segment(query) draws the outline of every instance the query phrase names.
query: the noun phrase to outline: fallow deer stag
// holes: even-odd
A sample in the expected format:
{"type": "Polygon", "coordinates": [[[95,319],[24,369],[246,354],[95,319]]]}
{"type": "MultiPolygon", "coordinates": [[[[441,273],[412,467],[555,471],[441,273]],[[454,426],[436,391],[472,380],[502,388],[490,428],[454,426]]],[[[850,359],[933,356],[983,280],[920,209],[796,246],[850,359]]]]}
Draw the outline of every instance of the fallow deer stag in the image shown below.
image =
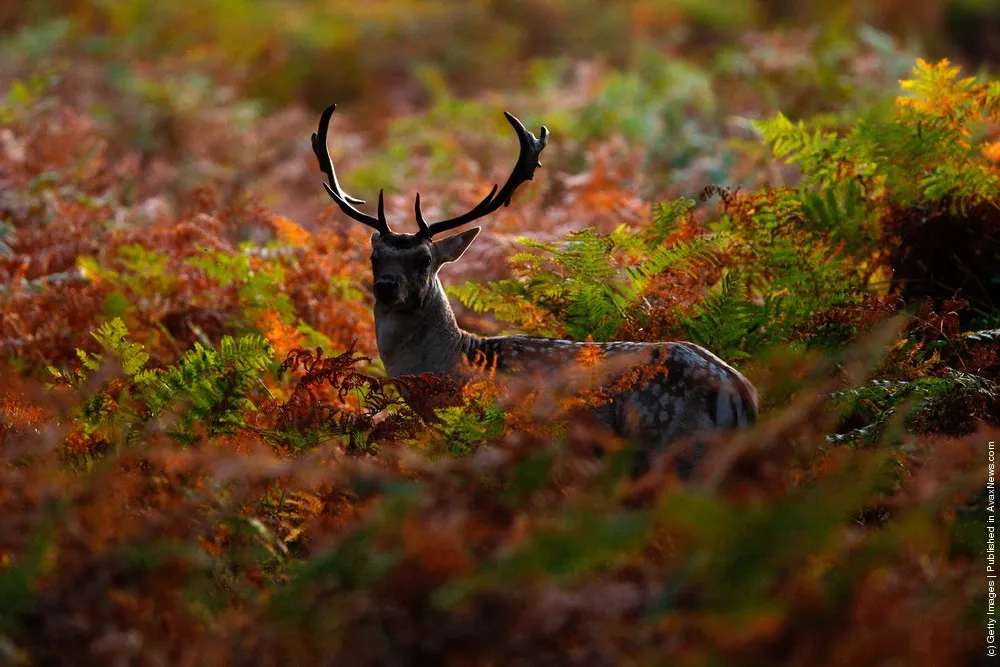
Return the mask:
{"type": "Polygon", "coordinates": [[[538,138],[511,114],[504,114],[519,138],[520,154],[508,180],[500,189],[495,185],[488,195],[469,211],[454,218],[428,224],[421,213],[420,194],[416,194],[415,215],[419,230],[412,234],[391,231],[385,216],[382,190],[379,194],[377,216],[368,215],[354,207],[365,202],[348,195],[339,184],[327,144],[327,132],[336,104],[325,109],[311,143],[321,170],[326,176],[325,190],[347,216],[374,229],[370,241],[375,300],[374,313],[378,350],[390,377],[428,373],[460,376],[463,364],[483,359],[499,373],[527,371],[550,372],[550,366],[571,361],[587,348],[605,357],[636,355],[649,371],[644,379],[612,394],[610,401],[595,409],[597,419],[617,433],[631,439],[637,446],[636,472],[646,469],[650,456],[663,450],[672,440],[710,429],[729,429],[754,423],[757,415],[757,391],[746,378],[711,352],[689,342],[616,342],[586,343],[518,335],[483,337],[460,329],[437,274],[443,265],[458,260],[481,231],[479,226],[436,241],[434,237],[490,214],[510,203],[513,193],[523,182],[532,180],[549,135],[544,125],[538,138]]]}

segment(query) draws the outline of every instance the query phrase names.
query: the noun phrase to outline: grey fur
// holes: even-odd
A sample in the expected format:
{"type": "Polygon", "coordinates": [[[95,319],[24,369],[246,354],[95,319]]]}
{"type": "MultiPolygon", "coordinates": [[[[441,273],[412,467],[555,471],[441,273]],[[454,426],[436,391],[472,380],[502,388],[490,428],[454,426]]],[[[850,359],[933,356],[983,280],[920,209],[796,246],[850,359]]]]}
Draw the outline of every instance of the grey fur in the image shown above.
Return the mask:
{"type": "Polygon", "coordinates": [[[599,421],[634,441],[638,449],[637,472],[647,467],[649,458],[680,438],[707,430],[736,428],[752,424],[757,418],[758,397],[755,388],[744,376],[709,351],[688,342],[639,343],[635,342],[588,343],[522,336],[482,337],[460,330],[437,274],[442,264],[459,259],[480,231],[478,227],[438,241],[407,234],[372,234],[373,272],[376,283],[393,283],[393,300],[377,300],[374,310],[378,350],[390,376],[426,373],[453,373],[463,365],[463,360],[484,359],[500,373],[550,372],[554,365],[569,362],[587,346],[597,347],[606,359],[626,353],[659,369],[639,384],[615,394],[612,401],[594,410],[599,421]]]}

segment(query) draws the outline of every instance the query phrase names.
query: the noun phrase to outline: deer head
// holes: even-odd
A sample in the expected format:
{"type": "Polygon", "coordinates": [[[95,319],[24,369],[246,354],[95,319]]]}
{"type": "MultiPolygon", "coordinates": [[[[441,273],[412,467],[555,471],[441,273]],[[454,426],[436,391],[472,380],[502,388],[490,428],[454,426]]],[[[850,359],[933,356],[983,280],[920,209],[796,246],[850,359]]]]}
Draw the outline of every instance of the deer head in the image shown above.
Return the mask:
{"type": "Polygon", "coordinates": [[[459,259],[479,233],[480,227],[472,228],[450,237],[434,240],[435,236],[491,214],[502,206],[509,206],[514,191],[524,182],[532,180],[535,169],[542,166],[538,159],[547,142],[548,130],[542,125],[540,139],[527,130],[519,120],[509,113],[503,113],[519,138],[520,153],[511,175],[502,187],[495,186],[472,210],[453,218],[428,224],[422,215],[419,192],[415,200],[415,214],[418,230],[415,234],[391,231],[385,216],[383,191],[379,192],[377,215],[373,216],[358,210],[354,205],[366,203],[350,196],[340,186],[327,145],[327,133],[336,105],[331,105],[321,115],[318,131],[312,135],[312,146],[321,170],[327,177],[324,187],[329,195],[346,215],[374,229],[371,239],[372,253],[371,258],[377,310],[395,312],[416,310],[426,303],[429,292],[441,289],[436,275],[442,265],[459,259]]]}

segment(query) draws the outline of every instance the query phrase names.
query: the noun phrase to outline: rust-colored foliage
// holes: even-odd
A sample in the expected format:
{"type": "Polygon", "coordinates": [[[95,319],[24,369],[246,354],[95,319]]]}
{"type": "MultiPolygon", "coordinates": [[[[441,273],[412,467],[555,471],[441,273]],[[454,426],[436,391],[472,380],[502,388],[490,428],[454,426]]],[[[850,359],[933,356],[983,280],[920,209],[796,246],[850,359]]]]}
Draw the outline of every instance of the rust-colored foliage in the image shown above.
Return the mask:
{"type": "Polygon", "coordinates": [[[420,414],[432,418],[434,408],[457,404],[462,391],[454,381],[433,375],[407,376],[388,380],[358,371],[358,365],[372,359],[357,354],[355,341],[345,352],[333,357],[325,357],[321,348],[311,351],[299,348],[291,351],[278,370],[278,378],[287,373],[301,372],[288,399],[267,409],[276,415],[276,428],[280,431],[314,432],[321,437],[345,437],[348,453],[375,449],[379,443],[392,442],[414,436],[421,426],[420,414]],[[412,397],[408,405],[403,399],[403,394],[412,397]]]}
{"type": "Polygon", "coordinates": [[[811,316],[796,327],[796,335],[802,340],[808,341],[812,338],[827,338],[832,337],[839,340],[849,340],[871,329],[898,312],[905,302],[901,297],[892,294],[883,296],[867,293],[862,296],[860,302],[844,305],[837,305],[811,316]]]}
{"type": "MultiPolygon", "coordinates": [[[[677,443],[640,478],[632,478],[630,445],[597,425],[591,411],[613,391],[646,382],[661,366],[618,367],[587,347],[578,362],[534,376],[504,378],[483,358],[460,370],[464,383],[431,375],[386,379],[376,359],[367,238],[325,201],[306,137],[314,116],[296,105],[259,119],[231,99],[228,87],[188,76],[209,52],[130,64],[123,83],[81,53],[61,82],[0,99],[0,662],[19,664],[237,665],[536,664],[959,665],[982,653],[984,448],[998,436],[1000,347],[990,261],[997,201],[897,205],[840,155],[833,178],[853,185],[831,198],[860,204],[851,237],[809,203],[787,165],[770,165],[754,151],[733,154],[733,132],[708,119],[770,113],[771,98],[803,114],[843,103],[861,80],[890,80],[873,51],[826,51],[848,74],[815,70],[815,31],[752,33],[728,40],[748,52],[718,78],[695,65],[637,47],[627,57],[654,74],[615,71],[611,62],[538,70],[539,89],[473,101],[443,94],[429,69],[418,87],[394,63],[378,62],[406,84],[360,95],[385,113],[414,98],[431,109],[397,121],[385,151],[358,130],[386,124],[380,114],[357,113],[331,141],[348,191],[371,199],[384,181],[391,219],[408,216],[418,188],[442,217],[478,202],[503,170],[509,148],[476,122],[508,100],[567,128],[537,178],[491,220],[475,247],[440,275],[449,284],[510,278],[519,235],[558,246],[583,226],[607,236],[624,223],[641,235],[657,227],[655,201],[721,181],[744,186],[705,188],[721,204],[686,210],[666,234],[613,257],[622,272],[640,265],[654,250],[729,235],[709,257],[649,277],[608,335],[642,341],[683,338],[697,322],[710,332],[739,324],[728,344],[764,391],[765,410],[756,428],[677,443]],[[258,335],[269,343],[225,429],[195,423],[184,442],[173,434],[178,420],[226,401],[235,364],[211,364],[226,342],[258,335]],[[147,360],[133,373],[91,332],[117,316],[147,360]],[[155,397],[169,371],[188,383],[155,412],[139,399],[155,397]],[[702,463],[682,482],[678,470],[692,447],[702,463]],[[883,322],[896,316],[899,328],[883,335],[883,322]],[[663,97],[679,87],[692,99],[663,97]]],[[[510,301],[525,326],[567,331],[565,293],[549,287],[580,275],[569,269],[538,289],[541,298],[510,301]]],[[[680,9],[663,16],[654,2],[608,4],[637,38],[679,33],[680,9]]],[[[563,2],[527,3],[531,38],[548,36],[580,11],[563,2]]],[[[266,72],[288,69],[294,49],[268,31],[252,50],[266,72]]],[[[997,163],[996,129],[988,126],[976,159],[985,180],[997,163]]],[[[75,0],[52,5],[74,9],[83,23],[106,20],[113,8],[75,0]]],[[[320,59],[360,71],[344,58],[358,48],[350,36],[320,59]]],[[[501,325],[458,308],[460,321],[492,335],[501,325]]],[[[145,15],[130,1],[109,31],[145,15]]],[[[430,26],[454,15],[425,7],[430,26]]],[[[281,6],[297,26],[311,15],[281,6]]],[[[396,17],[392,3],[372,12],[396,17]]],[[[269,92],[282,82],[256,78],[269,92]]]]}

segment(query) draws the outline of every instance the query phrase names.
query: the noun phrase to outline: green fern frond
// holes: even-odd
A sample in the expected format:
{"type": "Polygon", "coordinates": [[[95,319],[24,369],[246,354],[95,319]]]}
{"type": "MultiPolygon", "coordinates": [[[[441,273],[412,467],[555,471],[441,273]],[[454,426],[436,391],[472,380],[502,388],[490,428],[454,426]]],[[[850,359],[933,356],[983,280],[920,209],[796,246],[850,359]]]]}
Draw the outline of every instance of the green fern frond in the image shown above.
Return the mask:
{"type": "Polygon", "coordinates": [[[559,242],[546,242],[530,239],[518,239],[523,246],[536,252],[520,252],[508,260],[515,277],[483,285],[468,284],[448,290],[466,306],[478,312],[491,311],[498,319],[528,329],[531,334],[607,340],[627,322],[644,314],[636,305],[655,277],[669,270],[690,271],[695,265],[713,261],[715,253],[729,238],[724,234],[670,243],[664,243],[695,204],[691,199],[682,199],[659,206],[651,226],[636,231],[622,225],[609,234],[602,234],[592,227],[572,232],[559,242]]]}
{"type": "MultiPolygon", "coordinates": [[[[259,376],[273,364],[270,344],[262,336],[222,337],[218,350],[208,349],[199,343],[181,356],[177,363],[165,369],[150,369],[145,367],[149,357],[142,345],[128,340],[128,330],[120,319],[116,318],[98,327],[92,334],[106,354],[118,359],[129,382],[115,397],[102,389],[85,401],[80,417],[88,434],[102,428],[136,434],[143,423],[161,416],[168,410],[183,403],[179,422],[171,434],[182,442],[189,441],[198,426],[211,434],[242,424],[245,413],[256,409],[249,396],[256,387],[259,376]]],[[[93,355],[78,349],[78,355],[86,371],[93,372],[100,369],[104,356],[93,355]]],[[[57,378],[65,379],[79,387],[86,378],[86,372],[79,372],[74,376],[53,368],[49,371],[57,378]]]]}
{"type": "Polygon", "coordinates": [[[782,333],[780,327],[773,324],[779,320],[780,301],[765,299],[761,305],[747,299],[744,277],[737,271],[729,271],[721,280],[718,289],[712,291],[693,314],[681,319],[690,341],[701,345],[727,359],[736,360],[745,359],[769,344],[782,333]]]}
{"type": "Polygon", "coordinates": [[[897,98],[896,114],[885,119],[878,110],[843,133],[823,131],[821,118],[794,123],[782,114],[753,124],[778,159],[801,164],[805,185],[829,188],[851,176],[872,179],[873,195],[890,192],[896,200],[905,205],[952,200],[979,201],[992,198],[1000,187],[1000,175],[971,138],[983,135],[975,130],[980,124],[997,122],[1000,105],[1000,88],[996,81],[980,82],[974,77],[959,78],[959,68],[951,66],[947,60],[932,64],[919,59],[910,79],[901,81],[902,96],[897,98]]]}
{"type": "MultiPolygon", "coordinates": [[[[130,377],[134,376],[144,368],[149,356],[141,344],[133,343],[127,340],[128,330],[121,318],[115,318],[106,322],[91,334],[106,352],[116,357],[121,361],[124,372],[130,377]]],[[[84,364],[91,370],[96,370],[93,365],[84,358],[84,364]]]]}

